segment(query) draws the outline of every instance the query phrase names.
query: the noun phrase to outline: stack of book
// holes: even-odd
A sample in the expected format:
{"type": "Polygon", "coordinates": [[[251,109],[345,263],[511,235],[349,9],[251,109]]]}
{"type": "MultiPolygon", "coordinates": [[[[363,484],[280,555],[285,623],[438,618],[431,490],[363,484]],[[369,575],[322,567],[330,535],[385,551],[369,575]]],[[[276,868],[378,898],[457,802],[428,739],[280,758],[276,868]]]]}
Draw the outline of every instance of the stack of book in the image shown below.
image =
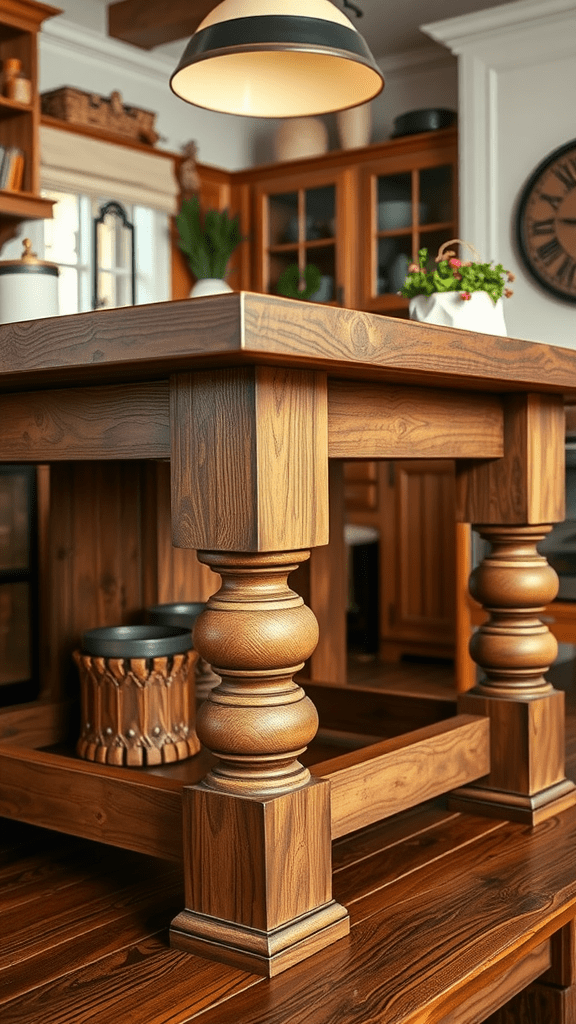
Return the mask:
{"type": "Polygon", "coordinates": [[[0,189],[11,191],[19,191],[22,187],[24,168],[24,155],[23,151],[16,147],[8,147],[0,146],[0,189]]]}

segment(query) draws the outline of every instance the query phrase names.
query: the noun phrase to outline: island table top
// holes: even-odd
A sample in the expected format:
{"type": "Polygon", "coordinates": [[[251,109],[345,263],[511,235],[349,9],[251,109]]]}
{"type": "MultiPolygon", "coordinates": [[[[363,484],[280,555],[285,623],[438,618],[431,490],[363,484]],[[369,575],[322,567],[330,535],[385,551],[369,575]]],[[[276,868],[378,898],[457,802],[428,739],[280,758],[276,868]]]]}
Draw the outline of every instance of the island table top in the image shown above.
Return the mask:
{"type": "Polygon", "coordinates": [[[429,325],[343,308],[246,292],[97,311],[0,325],[0,391],[162,379],[183,370],[256,364],[324,370],[332,377],[495,392],[524,391],[563,393],[568,401],[576,399],[576,351],[544,344],[429,325]]]}

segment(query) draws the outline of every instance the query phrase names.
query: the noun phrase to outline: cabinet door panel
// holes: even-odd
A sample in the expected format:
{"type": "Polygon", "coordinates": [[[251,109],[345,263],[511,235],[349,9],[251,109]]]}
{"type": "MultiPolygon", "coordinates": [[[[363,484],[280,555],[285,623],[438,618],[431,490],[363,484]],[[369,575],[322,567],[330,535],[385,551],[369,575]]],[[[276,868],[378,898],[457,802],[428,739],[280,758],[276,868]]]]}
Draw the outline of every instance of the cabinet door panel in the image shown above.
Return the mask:
{"type": "Polygon", "coordinates": [[[326,303],[354,305],[353,283],[357,272],[356,245],[356,220],[349,216],[348,208],[353,199],[353,191],[350,187],[350,170],[337,167],[329,170],[301,172],[280,177],[274,170],[267,179],[265,171],[253,187],[254,261],[254,288],[265,293],[277,293],[279,279],[282,273],[293,269],[295,276],[305,283],[305,268],[310,265],[317,267],[322,282],[310,300],[326,303]]]}
{"type": "Polygon", "coordinates": [[[398,295],[411,261],[416,260],[420,248],[427,247],[431,258],[436,255],[439,245],[457,235],[457,150],[455,132],[447,131],[392,142],[361,169],[361,227],[362,249],[360,304],[362,308],[394,315],[407,316],[408,301],[398,295]]]}
{"type": "Polygon", "coordinates": [[[455,517],[454,472],[451,462],[397,462],[387,484],[389,509],[393,508],[393,530],[386,531],[381,555],[384,572],[392,575],[394,587],[390,613],[383,624],[383,635],[396,639],[407,638],[439,645],[454,643],[455,587],[455,517]]]}

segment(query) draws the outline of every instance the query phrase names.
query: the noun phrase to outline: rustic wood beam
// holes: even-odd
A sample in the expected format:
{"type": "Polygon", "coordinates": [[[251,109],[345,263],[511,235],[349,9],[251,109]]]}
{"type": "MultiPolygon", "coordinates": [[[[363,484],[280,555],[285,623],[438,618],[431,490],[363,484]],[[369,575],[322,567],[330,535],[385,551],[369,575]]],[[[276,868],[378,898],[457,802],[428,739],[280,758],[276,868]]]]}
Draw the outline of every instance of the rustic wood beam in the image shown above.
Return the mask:
{"type": "Polygon", "coordinates": [[[216,5],[215,0],[166,0],[162,5],[153,0],[120,0],[108,5],[108,32],[110,36],[132,44],[144,49],[151,49],[162,44],[190,37],[204,18],[216,5]]]}
{"type": "Polygon", "coordinates": [[[331,834],[334,839],[400,812],[459,786],[461,778],[476,779],[489,772],[489,721],[485,716],[459,715],[451,719],[400,736],[313,766],[311,770],[314,777],[328,779],[331,784],[331,834]]]}

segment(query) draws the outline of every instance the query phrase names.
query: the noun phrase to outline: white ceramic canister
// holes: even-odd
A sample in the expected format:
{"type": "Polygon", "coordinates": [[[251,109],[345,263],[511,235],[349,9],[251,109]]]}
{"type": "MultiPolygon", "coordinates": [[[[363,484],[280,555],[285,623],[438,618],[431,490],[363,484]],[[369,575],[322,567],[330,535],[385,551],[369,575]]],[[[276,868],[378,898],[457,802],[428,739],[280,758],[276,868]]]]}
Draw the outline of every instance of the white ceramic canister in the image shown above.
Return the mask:
{"type": "Polygon", "coordinates": [[[58,315],[59,311],[58,284],[59,269],[56,264],[41,260],[32,252],[30,239],[23,239],[24,250],[21,259],[15,260],[0,261],[0,323],[9,323],[58,315]]]}

